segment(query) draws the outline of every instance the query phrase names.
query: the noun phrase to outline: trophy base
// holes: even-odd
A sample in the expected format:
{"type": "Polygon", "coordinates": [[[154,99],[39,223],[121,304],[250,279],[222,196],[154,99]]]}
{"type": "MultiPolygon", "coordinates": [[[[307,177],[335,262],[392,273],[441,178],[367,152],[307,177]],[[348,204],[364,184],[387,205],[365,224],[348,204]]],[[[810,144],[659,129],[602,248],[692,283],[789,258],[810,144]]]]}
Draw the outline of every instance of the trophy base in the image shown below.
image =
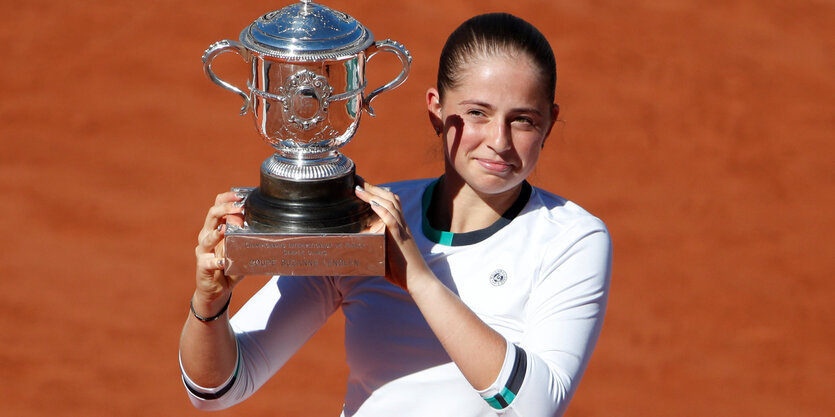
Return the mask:
{"type": "Polygon", "coordinates": [[[301,276],[385,276],[385,236],[381,233],[336,233],[314,234],[286,233],[270,233],[254,232],[247,227],[227,230],[224,246],[226,262],[225,275],[278,275],[301,276]]]}
{"type": "MultiPolygon", "coordinates": [[[[341,230],[298,232],[290,232],[283,230],[264,230],[246,223],[244,227],[239,227],[228,225],[224,240],[224,255],[226,262],[224,270],[225,275],[276,275],[299,276],[385,276],[385,233],[346,232],[341,230]]],[[[243,198],[246,203],[258,191],[256,188],[236,187],[231,190],[243,198]]]]}

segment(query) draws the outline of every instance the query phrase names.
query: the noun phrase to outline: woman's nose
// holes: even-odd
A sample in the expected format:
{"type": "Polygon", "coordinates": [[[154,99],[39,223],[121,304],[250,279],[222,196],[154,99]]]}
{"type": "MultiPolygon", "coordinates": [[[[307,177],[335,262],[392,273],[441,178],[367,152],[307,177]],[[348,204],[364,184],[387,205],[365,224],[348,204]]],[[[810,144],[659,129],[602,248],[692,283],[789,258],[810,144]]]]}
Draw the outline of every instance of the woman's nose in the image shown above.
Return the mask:
{"type": "Polygon", "coordinates": [[[490,136],[488,146],[496,152],[501,153],[508,151],[512,148],[512,142],[510,128],[507,124],[496,121],[490,132],[490,136]]]}

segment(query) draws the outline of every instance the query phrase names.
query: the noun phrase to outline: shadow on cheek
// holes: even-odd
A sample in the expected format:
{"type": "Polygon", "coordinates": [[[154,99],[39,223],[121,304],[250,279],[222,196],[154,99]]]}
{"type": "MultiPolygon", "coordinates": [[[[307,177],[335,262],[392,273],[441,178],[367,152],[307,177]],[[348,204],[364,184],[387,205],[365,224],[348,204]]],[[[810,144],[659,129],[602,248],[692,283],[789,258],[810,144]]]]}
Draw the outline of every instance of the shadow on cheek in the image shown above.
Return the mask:
{"type": "Polygon", "coordinates": [[[447,140],[452,142],[449,147],[450,151],[449,154],[453,155],[457,154],[464,125],[463,119],[458,114],[454,114],[447,117],[444,122],[444,134],[447,140]],[[449,137],[448,133],[454,128],[454,137],[449,137]]]}

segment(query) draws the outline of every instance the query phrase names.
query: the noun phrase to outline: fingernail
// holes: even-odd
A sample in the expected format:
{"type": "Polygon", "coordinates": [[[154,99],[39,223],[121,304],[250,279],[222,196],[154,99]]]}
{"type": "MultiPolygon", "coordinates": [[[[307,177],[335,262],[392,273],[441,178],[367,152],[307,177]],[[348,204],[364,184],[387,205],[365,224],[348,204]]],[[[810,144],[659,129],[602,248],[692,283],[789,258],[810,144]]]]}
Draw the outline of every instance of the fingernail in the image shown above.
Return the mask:
{"type": "Polygon", "coordinates": [[[217,266],[222,268],[224,266],[224,262],[225,263],[223,258],[219,258],[221,259],[217,259],[217,266]]]}
{"type": "Polygon", "coordinates": [[[233,202],[233,206],[237,208],[243,207],[245,203],[244,201],[235,201],[237,202],[233,202]]]}
{"type": "Polygon", "coordinates": [[[372,205],[379,207],[381,207],[381,205],[375,200],[371,200],[370,203],[372,205]]]}
{"type": "Polygon", "coordinates": [[[355,188],[355,190],[362,192],[365,192],[364,187],[363,189],[360,185],[356,185],[355,188]]]}
{"type": "Polygon", "coordinates": [[[216,229],[219,232],[223,231],[222,230],[223,224],[219,224],[216,229]]]}
{"type": "Polygon", "coordinates": [[[231,192],[234,192],[237,198],[244,199],[246,199],[250,193],[254,190],[254,188],[248,187],[233,187],[231,192]]]}

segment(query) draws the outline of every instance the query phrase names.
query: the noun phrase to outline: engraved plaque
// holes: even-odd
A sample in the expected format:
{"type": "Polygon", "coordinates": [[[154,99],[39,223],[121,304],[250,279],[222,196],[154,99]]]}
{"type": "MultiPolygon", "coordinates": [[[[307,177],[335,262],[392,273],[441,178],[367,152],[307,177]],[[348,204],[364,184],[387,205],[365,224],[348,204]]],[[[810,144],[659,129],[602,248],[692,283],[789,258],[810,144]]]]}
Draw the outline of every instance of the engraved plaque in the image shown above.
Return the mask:
{"type": "Polygon", "coordinates": [[[284,275],[307,276],[385,276],[385,235],[380,233],[307,234],[254,233],[241,229],[229,231],[225,238],[226,275],[284,275]]]}

